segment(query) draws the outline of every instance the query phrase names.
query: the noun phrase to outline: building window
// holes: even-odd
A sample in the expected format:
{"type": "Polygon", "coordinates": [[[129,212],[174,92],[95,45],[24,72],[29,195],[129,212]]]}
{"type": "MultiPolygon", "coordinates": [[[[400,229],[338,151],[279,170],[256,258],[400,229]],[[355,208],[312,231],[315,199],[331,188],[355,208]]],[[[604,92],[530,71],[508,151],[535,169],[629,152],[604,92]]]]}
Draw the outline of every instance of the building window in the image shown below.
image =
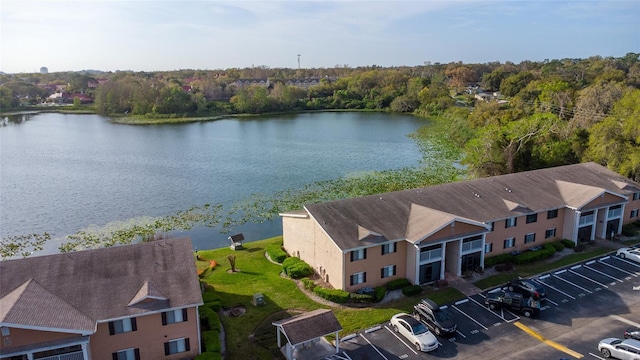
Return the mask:
{"type": "Polygon", "coordinates": [[[351,251],[351,261],[354,261],[366,259],[366,249],[361,249],[357,250],[351,251]]]}
{"type": "Polygon", "coordinates": [[[610,218],[621,217],[622,213],[622,209],[621,205],[617,205],[615,206],[609,207],[608,214],[608,218],[610,218]]]}
{"type": "Polygon", "coordinates": [[[524,239],[524,243],[527,244],[535,242],[535,233],[528,233],[530,234],[526,234],[524,239]]]}
{"type": "Polygon", "coordinates": [[[359,273],[354,273],[354,274],[350,276],[350,285],[356,285],[361,284],[366,282],[366,272],[357,272],[359,273]]]}
{"type": "Polygon", "coordinates": [[[537,213],[535,214],[528,214],[526,217],[526,223],[533,223],[537,222],[537,213]]]}
{"type": "Polygon", "coordinates": [[[593,223],[594,221],[594,212],[592,211],[588,211],[590,212],[582,213],[580,216],[579,221],[579,225],[581,226],[585,225],[589,225],[593,223]]]}
{"type": "Polygon", "coordinates": [[[397,252],[397,241],[396,243],[390,244],[384,244],[380,247],[382,247],[382,255],[384,255],[397,252]]]}
{"type": "Polygon", "coordinates": [[[545,232],[545,239],[552,238],[554,238],[556,235],[556,229],[554,228],[550,229],[547,229],[545,232]]]}
{"type": "Polygon", "coordinates": [[[634,218],[639,216],[639,209],[635,209],[630,212],[630,218],[634,218]]]}
{"type": "Polygon", "coordinates": [[[547,219],[557,218],[558,216],[558,209],[553,209],[555,210],[549,210],[547,213],[547,219]]]}
{"type": "Polygon", "coordinates": [[[634,192],[633,195],[633,201],[640,199],[640,192],[634,192]]]}
{"type": "Polygon", "coordinates": [[[511,248],[515,246],[515,238],[511,237],[504,240],[504,249],[511,248]]]}
{"type": "Polygon", "coordinates": [[[137,329],[136,318],[130,318],[110,322],[108,323],[109,329],[109,334],[112,335],[129,332],[136,331],[137,329]]]}
{"type": "Polygon", "coordinates": [[[381,269],[381,278],[384,278],[394,276],[396,275],[396,265],[390,265],[382,268],[381,269]]]}
{"type": "Polygon", "coordinates": [[[178,339],[167,342],[164,343],[165,351],[165,355],[169,355],[184,352],[190,351],[190,346],[188,337],[183,339],[178,339]]]}
{"type": "Polygon", "coordinates": [[[162,315],[162,323],[163,327],[165,325],[177,323],[184,322],[188,321],[188,317],[187,310],[185,307],[185,309],[169,311],[170,312],[164,312],[160,315],[162,315]]]}
{"type": "Polygon", "coordinates": [[[136,349],[131,349],[123,350],[116,352],[112,353],[112,359],[115,360],[140,360],[140,353],[138,348],[134,348],[136,349]]]}
{"type": "Polygon", "coordinates": [[[7,327],[0,327],[0,332],[2,336],[10,336],[10,329],[7,327]]]}
{"type": "Polygon", "coordinates": [[[515,217],[511,218],[509,218],[505,220],[505,228],[508,228],[517,226],[517,218],[515,217]]]}
{"type": "Polygon", "coordinates": [[[483,240],[481,235],[464,239],[462,245],[462,252],[476,251],[480,251],[482,248],[482,244],[483,240]]]}
{"type": "Polygon", "coordinates": [[[490,253],[492,252],[493,244],[491,243],[485,243],[484,250],[485,253],[490,253]]]}

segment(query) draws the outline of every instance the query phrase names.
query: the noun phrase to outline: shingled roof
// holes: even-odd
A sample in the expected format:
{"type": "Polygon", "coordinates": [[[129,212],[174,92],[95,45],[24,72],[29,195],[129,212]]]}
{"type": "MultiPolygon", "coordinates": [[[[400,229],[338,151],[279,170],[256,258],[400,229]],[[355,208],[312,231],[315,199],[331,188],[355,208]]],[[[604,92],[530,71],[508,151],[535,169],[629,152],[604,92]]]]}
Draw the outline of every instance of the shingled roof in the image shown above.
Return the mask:
{"type": "Polygon", "coordinates": [[[12,260],[0,261],[0,324],[21,327],[34,326],[72,333],[88,334],[94,332],[98,322],[111,319],[139,315],[154,311],[170,308],[194,306],[203,304],[193,256],[191,241],[187,239],[172,239],[145,243],[12,260]]]}
{"type": "Polygon", "coordinates": [[[271,324],[281,328],[291,345],[293,346],[334,333],[341,331],[342,328],[332,311],[328,309],[318,309],[286,319],[274,322],[271,324]]]}
{"type": "Polygon", "coordinates": [[[640,185],[598,164],[590,162],[458,182],[356,198],[306,205],[306,210],[343,251],[390,240],[409,240],[416,237],[416,224],[411,215],[418,211],[422,213],[421,221],[433,223],[420,231],[429,231],[454,220],[480,224],[527,214],[566,207],[580,210],[598,196],[607,193],[619,196],[621,201],[632,191],[640,191],[640,185]],[[380,236],[361,239],[363,228],[380,236]]]}

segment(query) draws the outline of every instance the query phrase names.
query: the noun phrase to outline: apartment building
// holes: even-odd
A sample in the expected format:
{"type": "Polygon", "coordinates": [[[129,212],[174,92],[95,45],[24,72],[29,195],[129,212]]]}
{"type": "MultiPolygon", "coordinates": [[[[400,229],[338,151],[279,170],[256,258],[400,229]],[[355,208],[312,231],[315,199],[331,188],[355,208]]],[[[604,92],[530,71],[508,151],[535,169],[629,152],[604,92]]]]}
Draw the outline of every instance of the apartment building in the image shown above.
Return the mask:
{"type": "Polygon", "coordinates": [[[119,360],[164,359],[173,360],[193,358],[200,353],[198,306],[203,304],[193,254],[192,245],[190,239],[172,239],[137,244],[4,261],[0,262],[0,359],[23,360],[41,359],[52,360],[119,360]]]}
{"type": "Polygon", "coordinates": [[[311,265],[320,276],[335,288],[349,291],[381,285],[396,278],[408,278],[412,284],[423,284],[444,278],[445,271],[460,276],[466,271],[483,266],[485,257],[518,251],[560,239],[568,239],[576,243],[610,237],[621,232],[622,225],[639,220],[640,196],[640,184],[624,177],[596,163],[583,163],[550,168],[349,199],[306,205],[302,210],[282,213],[284,246],[290,255],[299,257],[311,265]]]}

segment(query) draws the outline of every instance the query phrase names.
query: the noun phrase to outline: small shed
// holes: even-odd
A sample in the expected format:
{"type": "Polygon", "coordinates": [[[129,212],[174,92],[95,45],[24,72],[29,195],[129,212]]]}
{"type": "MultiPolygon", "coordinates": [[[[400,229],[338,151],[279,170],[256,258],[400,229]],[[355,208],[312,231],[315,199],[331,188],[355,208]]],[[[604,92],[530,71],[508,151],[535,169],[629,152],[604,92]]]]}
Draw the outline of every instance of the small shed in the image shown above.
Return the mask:
{"type": "Polygon", "coordinates": [[[230,249],[234,250],[239,250],[243,249],[243,247],[242,243],[245,239],[242,233],[234,235],[233,235],[227,238],[231,241],[230,249]]]}
{"type": "Polygon", "coordinates": [[[338,333],[343,329],[332,311],[328,309],[319,309],[271,323],[277,328],[277,336],[278,346],[285,356],[287,360],[306,360],[321,359],[339,352],[339,338],[338,333]],[[335,337],[335,346],[331,345],[324,337],[333,333],[335,337]],[[287,342],[283,347],[281,335],[284,335],[287,342]]]}

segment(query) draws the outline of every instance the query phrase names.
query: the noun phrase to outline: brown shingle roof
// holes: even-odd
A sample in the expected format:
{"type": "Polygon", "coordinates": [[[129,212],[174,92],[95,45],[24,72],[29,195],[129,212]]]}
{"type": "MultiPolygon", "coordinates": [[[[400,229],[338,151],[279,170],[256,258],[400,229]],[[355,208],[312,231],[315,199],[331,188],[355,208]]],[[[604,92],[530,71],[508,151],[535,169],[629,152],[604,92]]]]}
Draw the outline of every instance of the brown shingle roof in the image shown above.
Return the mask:
{"type": "Polygon", "coordinates": [[[173,239],[137,244],[4,261],[0,262],[0,307],[3,318],[0,322],[18,325],[27,325],[36,321],[43,327],[56,328],[60,326],[56,311],[45,310],[47,305],[38,301],[44,301],[57,307],[70,316],[67,321],[75,330],[82,331],[87,330],[87,319],[91,320],[94,329],[96,322],[121,317],[141,315],[160,308],[194,306],[202,303],[190,239],[173,239]],[[166,297],[168,301],[155,301],[155,306],[127,306],[135,299],[156,298],[166,297]],[[36,299],[45,296],[42,300],[36,299]]]}
{"type": "MultiPolygon", "coordinates": [[[[409,226],[411,212],[416,206],[437,210],[431,214],[425,213],[422,221],[434,223],[431,227],[436,228],[450,219],[442,213],[462,219],[469,219],[476,222],[485,223],[530,213],[567,207],[579,209],[584,206],[596,196],[605,192],[626,196],[632,191],[639,191],[640,185],[604,167],[594,163],[583,163],[466,181],[350,199],[306,205],[306,210],[343,251],[364,246],[369,239],[358,240],[360,227],[381,235],[371,240],[370,244],[381,241],[415,238],[415,226],[409,226]]],[[[425,232],[430,229],[420,229],[425,232]]]]}
{"type": "Polygon", "coordinates": [[[332,311],[327,309],[318,309],[279,321],[273,322],[272,324],[281,328],[285,334],[291,345],[296,345],[302,343],[327,335],[340,331],[342,328],[332,311]]]}

